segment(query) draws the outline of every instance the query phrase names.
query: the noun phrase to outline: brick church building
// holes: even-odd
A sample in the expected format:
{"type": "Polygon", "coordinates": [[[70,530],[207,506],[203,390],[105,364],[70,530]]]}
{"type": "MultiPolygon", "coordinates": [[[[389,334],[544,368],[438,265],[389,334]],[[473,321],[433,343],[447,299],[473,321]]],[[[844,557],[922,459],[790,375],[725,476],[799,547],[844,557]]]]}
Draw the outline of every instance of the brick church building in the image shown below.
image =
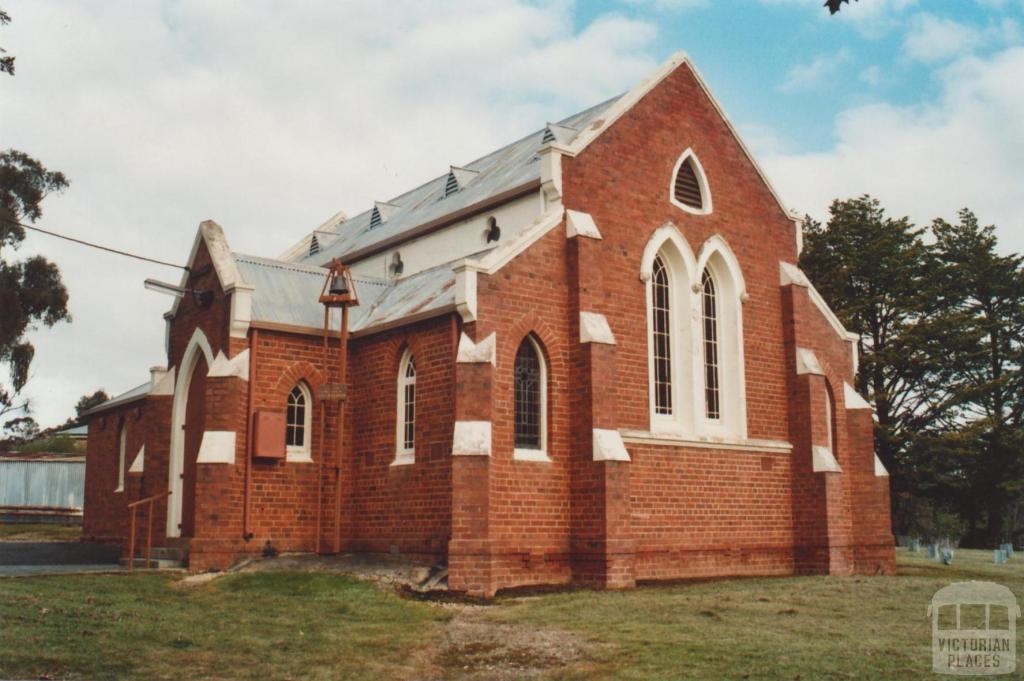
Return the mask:
{"type": "Polygon", "coordinates": [[[800,221],[787,210],[688,58],[678,54],[631,91],[536,132],[351,218],[338,213],[277,259],[234,253],[222,228],[211,220],[200,224],[177,299],[165,317],[167,365],[150,369],[151,380],[89,412],[84,536],[127,545],[130,503],[153,496],[154,544],[185,549],[191,570],[222,568],[269,545],[282,552],[377,552],[448,564],[449,588],[481,596],[520,585],[578,582],[623,589],[643,580],[736,575],[894,573],[888,476],[873,451],[871,408],[852,387],[858,362],[856,343],[796,265],[801,246],[800,221]],[[319,301],[332,261],[346,264],[357,305],[327,308],[319,301]]]}

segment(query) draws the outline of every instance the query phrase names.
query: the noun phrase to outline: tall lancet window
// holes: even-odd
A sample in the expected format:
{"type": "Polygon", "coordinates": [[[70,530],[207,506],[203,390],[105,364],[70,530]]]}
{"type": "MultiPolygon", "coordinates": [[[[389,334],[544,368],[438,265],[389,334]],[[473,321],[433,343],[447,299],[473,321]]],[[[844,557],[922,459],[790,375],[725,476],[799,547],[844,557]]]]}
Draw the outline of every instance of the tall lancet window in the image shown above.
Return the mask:
{"type": "Polygon", "coordinates": [[[708,270],[704,270],[701,283],[702,293],[701,297],[702,315],[705,406],[705,415],[707,419],[716,421],[721,418],[721,400],[719,350],[719,330],[718,303],[715,282],[708,270]]]}
{"type": "Polygon", "coordinates": [[[545,450],[546,372],[538,343],[529,335],[521,343],[516,354],[514,364],[514,448],[525,450],[545,450]]]}
{"type": "Polygon", "coordinates": [[[416,391],[416,369],[414,357],[410,351],[406,349],[399,364],[397,395],[397,406],[396,453],[395,464],[413,463],[415,456],[416,391]]]}
{"type": "Polygon", "coordinates": [[[673,413],[672,394],[672,353],[670,285],[669,275],[662,259],[659,255],[654,261],[652,279],[652,293],[654,388],[655,414],[668,415],[673,413]]]}

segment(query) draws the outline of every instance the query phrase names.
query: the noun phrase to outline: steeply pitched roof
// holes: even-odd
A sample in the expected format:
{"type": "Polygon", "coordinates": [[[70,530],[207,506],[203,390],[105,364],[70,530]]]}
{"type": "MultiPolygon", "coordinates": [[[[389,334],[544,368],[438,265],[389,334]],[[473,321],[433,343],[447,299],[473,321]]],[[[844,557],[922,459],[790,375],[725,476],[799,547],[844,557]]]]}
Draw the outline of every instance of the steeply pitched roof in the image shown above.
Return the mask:
{"type": "Polygon", "coordinates": [[[384,202],[395,207],[380,225],[370,229],[373,207],[339,224],[337,237],[326,235],[320,240],[321,250],[311,257],[307,251],[296,253],[294,261],[309,264],[323,264],[336,257],[345,259],[351,254],[368,249],[432,221],[530,184],[540,182],[540,166],[538,152],[549,129],[548,139],[567,144],[588,126],[599,122],[602,114],[620,98],[615,97],[533,133],[458,169],[470,172],[459,178],[459,190],[445,197],[445,189],[450,172],[446,172],[421,186],[384,202]]]}

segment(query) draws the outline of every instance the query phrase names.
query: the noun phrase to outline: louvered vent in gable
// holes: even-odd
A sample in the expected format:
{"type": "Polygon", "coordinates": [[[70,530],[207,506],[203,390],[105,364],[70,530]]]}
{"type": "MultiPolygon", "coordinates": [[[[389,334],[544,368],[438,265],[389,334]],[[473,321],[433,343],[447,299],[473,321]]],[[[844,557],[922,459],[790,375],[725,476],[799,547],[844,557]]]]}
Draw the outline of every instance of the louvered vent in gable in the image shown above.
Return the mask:
{"type": "Polygon", "coordinates": [[[314,256],[320,252],[320,246],[319,241],[316,235],[313,235],[311,238],[309,248],[309,256],[314,256]]]}
{"type": "Polygon", "coordinates": [[[469,184],[479,172],[479,171],[453,166],[451,166],[445,182],[444,192],[441,198],[442,199],[458,192],[469,184]]]}
{"type": "Polygon", "coordinates": [[[555,136],[550,126],[545,128],[544,133],[542,139],[542,144],[546,144],[555,141],[555,136]]]}
{"type": "Polygon", "coordinates": [[[454,172],[449,172],[445,185],[444,196],[446,197],[457,192],[459,189],[459,184],[454,172]]]}
{"type": "Polygon", "coordinates": [[[698,159],[689,149],[681,158],[677,164],[671,187],[671,198],[673,203],[688,212],[702,214],[711,213],[710,195],[706,178],[698,159]]]}
{"type": "Polygon", "coordinates": [[[374,229],[380,226],[383,222],[381,214],[379,208],[375,206],[371,214],[369,225],[369,229],[374,229]]]}

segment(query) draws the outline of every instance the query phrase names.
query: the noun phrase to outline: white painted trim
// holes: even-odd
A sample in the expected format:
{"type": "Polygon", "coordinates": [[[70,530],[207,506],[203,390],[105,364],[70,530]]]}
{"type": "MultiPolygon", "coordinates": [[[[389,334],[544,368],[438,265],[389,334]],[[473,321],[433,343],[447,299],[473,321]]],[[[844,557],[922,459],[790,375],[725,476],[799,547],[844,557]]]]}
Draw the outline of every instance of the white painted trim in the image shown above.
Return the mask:
{"type": "Polygon", "coordinates": [[[644,248],[640,266],[640,277],[642,281],[649,282],[653,273],[653,262],[666,242],[672,242],[682,258],[687,270],[688,285],[692,278],[691,273],[696,270],[696,259],[687,241],[675,224],[668,222],[654,231],[644,248]]]}
{"type": "Polygon", "coordinates": [[[456,309],[465,323],[470,323],[476,320],[477,308],[477,268],[468,260],[453,268],[455,274],[454,295],[456,309]]]}
{"type": "Polygon", "coordinates": [[[128,470],[128,473],[135,474],[140,474],[144,472],[145,445],[142,445],[128,470]]]}
{"type": "Polygon", "coordinates": [[[616,345],[616,340],[605,315],[593,312],[580,311],[580,343],[596,343],[612,345],[616,345]]]}
{"type": "Polygon", "coordinates": [[[167,367],[155,366],[150,368],[151,379],[150,384],[149,395],[158,396],[166,396],[173,395],[174,391],[175,373],[175,368],[171,367],[168,371],[167,367]]]}
{"type": "Polygon", "coordinates": [[[184,434],[183,427],[187,405],[187,398],[192,378],[200,351],[209,367],[213,362],[214,357],[208,341],[201,329],[196,328],[186,347],[177,373],[172,406],[168,472],[168,489],[171,493],[167,501],[168,506],[166,531],[168,537],[180,537],[180,526],[182,510],[183,484],[180,476],[184,469],[184,434]]]}
{"type": "Polygon", "coordinates": [[[814,352],[810,349],[797,347],[796,352],[796,373],[799,375],[811,374],[812,375],[824,375],[824,371],[819,362],[814,352]]]}
{"type": "Polygon", "coordinates": [[[882,462],[876,453],[874,456],[874,473],[876,477],[889,477],[889,473],[882,462]]]}
{"type": "Polygon", "coordinates": [[[490,421],[456,421],[454,425],[452,456],[490,456],[492,449],[492,425],[490,421]]]}
{"type": "Polygon", "coordinates": [[[841,340],[851,344],[852,360],[852,367],[855,374],[858,369],[859,361],[857,343],[860,337],[855,333],[847,331],[841,322],[823,298],[803,272],[795,265],[780,261],[780,286],[795,285],[807,288],[810,300],[825,318],[841,340]]]}
{"type": "Polygon", "coordinates": [[[871,405],[859,394],[855,388],[848,383],[844,382],[844,402],[845,408],[849,410],[872,409],[871,405]]]}
{"type": "MultiPolygon", "coordinates": [[[[747,423],[743,305],[749,298],[742,270],[736,257],[724,237],[716,234],[707,239],[700,249],[693,281],[699,286],[704,270],[710,271],[715,285],[718,312],[719,382],[721,419],[711,420],[706,417],[706,409],[700,409],[699,416],[703,429],[710,433],[717,433],[743,440],[747,437],[747,423]]],[[[701,364],[695,371],[695,376],[704,376],[703,328],[699,334],[701,364]]],[[[702,318],[702,293],[695,297],[695,314],[702,318]]],[[[695,400],[702,405],[706,399],[703,382],[700,380],[699,392],[695,400]]]]}
{"type": "Polygon", "coordinates": [[[562,154],[556,144],[543,145],[538,152],[540,166],[542,211],[558,208],[562,207],[562,154]]]}
{"type": "Polygon", "coordinates": [[[588,213],[572,210],[566,210],[566,228],[567,238],[571,238],[579,236],[599,240],[603,238],[592,216],[588,213]]]}
{"type": "Polygon", "coordinates": [[[593,461],[631,461],[631,457],[625,447],[622,435],[616,430],[594,428],[592,437],[593,461]]]}
{"type": "Polygon", "coordinates": [[[478,343],[474,343],[464,331],[460,337],[457,354],[457,363],[489,363],[496,367],[496,332],[493,332],[478,343]]]}
{"type": "MultiPolygon", "coordinates": [[[[187,263],[191,266],[194,262],[201,242],[205,242],[216,274],[224,293],[231,295],[231,318],[228,323],[231,336],[237,338],[246,338],[251,319],[251,293],[254,289],[242,277],[221,226],[211,219],[200,223],[187,263]]],[[[165,319],[173,318],[177,313],[182,297],[176,297],[169,312],[165,315],[165,319]]],[[[180,282],[182,288],[189,288],[189,272],[184,272],[180,282]]]]}
{"type": "Polygon", "coordinates": [[[826,472],[841,473],[842,469],[829,448],[821,445],[813,445],[812,450],[812,464],[814,472],[826,472]]]}
{"type": "Polygon", "coordinates": [[[374,201],[374,208],[379,212],[382,224],[387,222],[391,215],[392,215],[401,207],[396,205],[380,201],[374,201]]]}
{"type": "Polygon", "coordinates": [[[197,458],[197,464],[235,464],[235,457],[236,433],[232,431],[204,431],[197,458]]]}
{"type": "Polygon", "coordinates": [[[416,412],[416,401],[419,393],[415,389],[417,382],[414,357],[410,349],[405,348],[399,362],[396,379],[395,458],[395,462],[408,460],[409,464],[415,460],[415,424],[418,419],[416,412]],[[405,432],[405,415],[406,407],[405,388],[409,385],[414,386],[413,415],[413,447],[409,448],[404,446],[405,432]],[[414,364],[414,375],[410,378],[406,377],[406,372],[410,362],[414,364]]]}
{"type": "Polygon", "coordinates": [[[222,351],[218,352],[213,362],[209,367],[207,377],[237,377],[245,381],[249,381],[249,350],[245,349],[229,360],[222,351]]]}
{"type": "Polygon", "coordinates": [[[645,283],[647,334],[649,417],[651,430],[661,432],[670,431],[677,434],[693,434],[698,422],[697,405],[704,403],[697,399],[697,387],[695,377],[699,375],[698,341],[699,325],[695,323],[695,298],[693,291],[696,262],[688,243],[673,223],[668,223],[655,231],[645,247],[641,262],[640,277],[645,283]],[[653,261],[661,254],[669,275],[672,375],[672,414],[660,414],[656,413],[653,322],[653,261]]]}
{"type": "Polygon", "coordinates": [[[518,448],[514,448],[513,455],[513,459],[517,461],[538,462],[551,463],[552,461],[545,450],[518,448]]]}
{"type": "Polygon", "coordinates": [[[125,487],[126,471],[126,464],[127,423],[122,423],[119,433],[118,460],[118,483],[115,492],[123,492],[125,487]]]}
{"type": "Polygon", "coordinates": [[[478,260],[471,263],[477,270],[489,275],[495,274],[513,259],[522,253],[562,222],[564,210],[559,206],[540,216],[529,226],[524,229],[515,239],[500,245],[488,252],[478,260]]]}
{"type": "Polygon", "coordinates": [[[303,412],[303,438],[302,445],[286,446],[285,450],[287,463],[312,463],[311,447],[312,437],[312,417],[314,405],[310,388],[305,382],[300,380],[289,392],[289,396],[297,386],[303,395],[305,406],[303,412]]]}
{"type": "Polygon", "coordinates": [[[412,452],[402,453],[397,454],[394,460],[390,464],[391,467],[406,466],[415,464],[415,458],[412,452]]]}
{"type": "Polygon", "coordinates": [[[773,453],[790,453],[793,448],[791,443],[784,441],[686,436],[677,434],[625,429],[619,429],[624,442],[630,443],[695,448],[702,448],[724,450],[773,453]]]}
{"type": "Polygon", "coordinates": [[[692,148],[687,148],[678,158],[671,174],[669,188],[669,201],[673,205],[687,213],[695,215],[710,215],[713,211],[712,196],[706,174],[696,154],[692,148]],[[702,208],[697,209],[676,200],[675,195],[675,187],[678,171],[687,159],[692,159],[702,198],[702,208]]]}

